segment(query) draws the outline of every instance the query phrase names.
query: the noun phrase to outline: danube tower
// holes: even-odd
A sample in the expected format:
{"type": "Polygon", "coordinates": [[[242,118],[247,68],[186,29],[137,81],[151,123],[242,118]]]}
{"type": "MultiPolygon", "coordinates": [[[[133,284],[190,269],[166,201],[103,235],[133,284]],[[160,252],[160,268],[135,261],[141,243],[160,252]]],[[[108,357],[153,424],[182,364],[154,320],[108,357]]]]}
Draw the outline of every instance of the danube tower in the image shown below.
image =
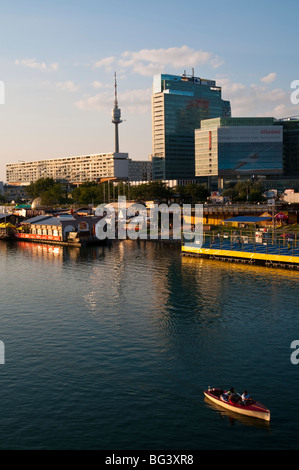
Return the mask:
{"type": "Polygon", "coordinates": [[[121,115],[121,111],[118,107],[117,93],[117,89],[116,72],[115,74],[115,83],[114,88],[115,86],[115,92],[114,107],[112,111],[112,123],[115,124],[115,153],[119,153],[119,143],[118,126],[121,122],[122,124],[121,115]]]}

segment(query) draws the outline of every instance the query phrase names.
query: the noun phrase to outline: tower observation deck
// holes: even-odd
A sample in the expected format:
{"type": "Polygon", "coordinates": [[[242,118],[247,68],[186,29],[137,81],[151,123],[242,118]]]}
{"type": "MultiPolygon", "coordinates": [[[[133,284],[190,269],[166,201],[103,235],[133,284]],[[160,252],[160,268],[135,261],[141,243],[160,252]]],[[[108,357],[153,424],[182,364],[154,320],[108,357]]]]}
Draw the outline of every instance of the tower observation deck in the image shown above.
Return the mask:
{"type": "Polygon", "coordinates": [[[117,90],[116,72],[115,75],[115,82],[114,86],[115,90],[114,104],[114,108],[112,110],[112,122],[115,126],[115,153],[119,153],[119,141],[118,126],[121,122],[122,124],[121,115],[121,111],[118,107],[117,90]]]}

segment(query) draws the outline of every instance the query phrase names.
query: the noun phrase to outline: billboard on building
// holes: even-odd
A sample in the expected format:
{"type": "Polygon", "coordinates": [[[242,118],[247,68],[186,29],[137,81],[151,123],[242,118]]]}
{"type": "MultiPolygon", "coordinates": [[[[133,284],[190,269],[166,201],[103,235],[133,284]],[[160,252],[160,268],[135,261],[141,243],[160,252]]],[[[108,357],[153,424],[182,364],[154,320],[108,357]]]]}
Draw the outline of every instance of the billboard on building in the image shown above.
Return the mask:
{"type": "Polygon", "coordinates": [[[236,126],[234,127],[220,127],[218,130],[218,142],[221,143],[250,143],[259,142],[257,143],[266,142],[283,142],[283,126],[236,126]]]}
{"type": "Polygon", "coordinates": [[[282,172],[283,166],[283,130],[282,126],[236,126],[232,127],[222,127],[218,129],[218,168],[221,175],[234,174],[232,175],[278,174],[282,172]]]}

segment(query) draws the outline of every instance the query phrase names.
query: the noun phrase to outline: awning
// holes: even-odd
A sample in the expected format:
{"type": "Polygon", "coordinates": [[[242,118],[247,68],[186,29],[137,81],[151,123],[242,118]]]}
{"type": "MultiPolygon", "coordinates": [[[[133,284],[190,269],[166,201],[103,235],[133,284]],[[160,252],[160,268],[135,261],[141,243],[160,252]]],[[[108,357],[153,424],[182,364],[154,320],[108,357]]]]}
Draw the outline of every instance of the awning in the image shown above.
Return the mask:
{"type": "Polygon", "coordinates": [[[9,222],[7,223],[2,222],[0,225],[0,228],[4,228],[15,227],[14,225],[9,222]]]}
{"type": "Polygon", "coordinates": [[[239,217],[235,217],[228,219],[227,218],[224,222],[229,222],[248,223],[253,223],[255,224],[263,222],[272,220],[272,217],[267,217],[249,216],[237,216],[239,217]]]}
{"type": "Polygon", "coordinates": [[[281,212],[277,214],[276,213],[275,218],[281,220],[286,220],[290,218],[285,214],[281,212]]]}

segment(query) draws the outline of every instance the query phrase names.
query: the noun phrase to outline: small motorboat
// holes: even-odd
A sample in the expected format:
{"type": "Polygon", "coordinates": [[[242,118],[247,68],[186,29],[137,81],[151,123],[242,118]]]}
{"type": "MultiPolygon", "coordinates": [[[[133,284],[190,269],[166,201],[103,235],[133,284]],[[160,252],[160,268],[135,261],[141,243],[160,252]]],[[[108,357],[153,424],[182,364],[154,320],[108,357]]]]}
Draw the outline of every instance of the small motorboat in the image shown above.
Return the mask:
{"type": "Polygon", "coordinates": [[[266,421],[270,421],[270,410],[268,409],[262,404],[252,399],[249,399],[244,402],[241,397],[237,392],[228,396],[228,392],[222,390],[218,388],[210,388],[203,393],[208,399],[222,407],[240,414],[245,415],[250,417],[262,419],[266,421]]]}

